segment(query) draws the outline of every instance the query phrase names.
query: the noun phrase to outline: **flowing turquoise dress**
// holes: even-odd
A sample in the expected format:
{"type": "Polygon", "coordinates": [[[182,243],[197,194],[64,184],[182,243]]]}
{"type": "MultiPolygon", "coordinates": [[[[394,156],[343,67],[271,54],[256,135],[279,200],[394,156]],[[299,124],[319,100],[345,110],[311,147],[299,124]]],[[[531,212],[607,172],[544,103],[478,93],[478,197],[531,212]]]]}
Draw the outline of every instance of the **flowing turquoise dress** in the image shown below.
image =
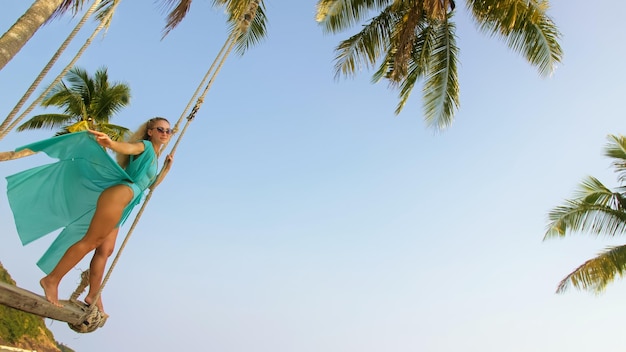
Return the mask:
{"type": "Polygon", "coordinates": [[[85,235],[95,211],[97,200],[102,191],[114,185],[125,184],[132,188],[135,196],[124,210],[118,226],[124,223],[135,206],[140,203],[145,190],[154,182],[157,172],[157,157],[150,141],[143,141],[146,149],[140,154],[132,157],[126,169],[122,169],[106,150],[98,144],[90,133],[85,131],[62,135],[20,147],[16,151],[27,149],[37,152],[44,152],[49,156],[59,160],[53,163],[32,168],[7,177],[7,192],[9,203],[13,213],[18,234],[23,245],[27,244],[59,229],[64,228],[36,264],[47,274],[54,268],[68,248],[79,240],[85,235]]]}

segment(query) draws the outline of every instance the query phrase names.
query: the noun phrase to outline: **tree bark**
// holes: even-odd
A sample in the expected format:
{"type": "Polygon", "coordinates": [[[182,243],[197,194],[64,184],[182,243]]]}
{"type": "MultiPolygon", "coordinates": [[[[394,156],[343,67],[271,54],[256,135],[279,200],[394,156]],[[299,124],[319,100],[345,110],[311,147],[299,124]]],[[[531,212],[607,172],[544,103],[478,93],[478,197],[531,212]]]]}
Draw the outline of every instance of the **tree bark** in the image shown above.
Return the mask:
{"type": "Polygon", "coordinates": [[[9,30],[0,37],[0,70],[14,57],[41,26],[45,23],[64,0],[36,0],[30,7],[17,21],[9,30]]]}
{"type": "Polygon", "coordinates": [[[14,151],[0,152],[0,162],[3,161],[13,160],[16,159],[29,156],[34,154],[36,153],[29,149],[24,149],[17,152],[14,151]]]}

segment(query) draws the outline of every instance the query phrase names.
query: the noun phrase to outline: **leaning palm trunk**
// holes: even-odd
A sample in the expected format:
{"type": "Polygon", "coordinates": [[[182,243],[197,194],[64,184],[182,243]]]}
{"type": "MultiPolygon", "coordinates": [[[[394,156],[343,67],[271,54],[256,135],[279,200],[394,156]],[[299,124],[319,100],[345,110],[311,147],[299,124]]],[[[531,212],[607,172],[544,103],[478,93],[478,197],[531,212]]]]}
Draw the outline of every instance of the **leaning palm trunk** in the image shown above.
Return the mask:
{"type": "Polygon", "coordinates": [[[36,0],[31,6],[17,21],[7,32],[0,37],[0,70],[14,57],[34,34],[52,15],[58,7],[62,4],[64,0],[36,0]]]}

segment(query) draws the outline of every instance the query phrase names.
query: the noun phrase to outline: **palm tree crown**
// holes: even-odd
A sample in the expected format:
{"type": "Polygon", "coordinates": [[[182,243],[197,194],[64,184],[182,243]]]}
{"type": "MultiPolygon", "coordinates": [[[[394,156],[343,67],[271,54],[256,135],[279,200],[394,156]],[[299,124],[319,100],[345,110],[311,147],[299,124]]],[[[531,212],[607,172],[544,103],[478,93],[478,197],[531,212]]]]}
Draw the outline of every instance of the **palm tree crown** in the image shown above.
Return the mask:
{"type": "Polygon", "coordinates": [[[84,69],[73,67],[65,77],[69,85],[62,81],[55,85],[46,96],[41,104],[46,107],[53,106],[63,108],[63,113],[36,115],[18,127],[17,131],[23,131],[29,129],[52,128],[62,128],[57,134],[62,134],[87,129],[95,129],[107,133],[112,139],[117,140],[123,139],[124,135],[129,132],[127,128],[109,123],[111,118],[130,103],[130,87],[123,83],[109,83],[106,67],[96,71],[92,78],[84,69]]]}
{"type": "MultiPolygon", "coordinates": [[[[395,113],[400,113],[407,101],[411,92],[418,80],[424,79],[423,95],[426,125],[441,130],[451,125],[455,111],[459,108],[459,87],[457,69],[459,49],[456,44],[455,24],[452,20],[456,7],[455,0],[319,0],[317,6],[317,20],[327,32],[336,33],[358,24],[374,12],[379,12],[365,24],[360,32],[341,42],[336,48],[336,60],[335,71],[336,77],[354,75],[364,66],[369,68],[378,67],[373,76],[373,81],[388,80],[392,87],[399,89],[399,101],[395,113]]],[[[552,21],[546,14],[548,0],[466,0],[468,9],[482,31],[505,38],[508,45],[515,51],[522,53],[531,64],[537,67],[541,76],[550,75],[561,60],[562,52],[558,41],[560,34],[552,21]]]]}
{"type": "MultiPolygon", "coordinates": [[[[597,236],[602,235],[613,237],[626,233],[626,178],[626,137],[610,135],[608,144],[605,149],[605,155],[613,159],[613,165],[618,175],[618,181],[623,184],[613,192],[594,177],[587,177],[580,185],[575,194],[573,199],[566,200],[565,204],[554,208],[548,215],[550,224],[543,240],[556,237],[563,237],[574,232],[587,232],[597,236]]],[[[608,248],[597,256],[585,262],[562,280],[558,286],[557,292],[562,292],[571,286],[596,292],[602,292],[610,282],[626,273],[626,245],[621,245],[608,248]]]]}
{"type": "MultiPolygon", "coordinates": [[[[253,5],[255,5],[254,17],[250,19],[252,24],[237,38],[237,50],[241,55],[248,49],[259,42],[266,34],[266,26],[267,18],[265,12],[264,0],[212,0],[212,6],[223,8],[228,17],[227,21],[230,27],[231,33],[239,30],[238,26],[243,16],[245,16],[253,5]]],[[[166,24],[163,30],[163,38],[181,23],[189,11],[194,0],[159,0],[166,13],[166,24]]],[[[103,0],[100,7],[98,17],[102,18],[116,0],[103,0]]]]}

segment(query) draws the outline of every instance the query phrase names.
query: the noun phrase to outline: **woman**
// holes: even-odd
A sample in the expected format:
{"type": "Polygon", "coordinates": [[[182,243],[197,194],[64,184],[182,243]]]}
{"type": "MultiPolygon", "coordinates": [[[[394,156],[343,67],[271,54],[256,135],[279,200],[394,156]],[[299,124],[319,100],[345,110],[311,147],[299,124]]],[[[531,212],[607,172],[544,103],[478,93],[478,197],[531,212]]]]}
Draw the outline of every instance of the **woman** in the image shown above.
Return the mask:
{"type": "MultiPolygon", "coordinates": [[[[13,211],[17,229],[23,244],[29,243],[59,228],[64,228],[37,264],[47,275],[39,281],[48,301],[60,307],[57,288],[62,278],[91,251],[95,250],[90,266],[90,288],[85,301],[91,305],[100,287],[107,259],[113,251],[119,226],[124,222],[147,188],[160,183],[171,167],[172,156],[168,154],[162,173],[157,177],[158,157],[164,144],[168,142],[172,133],[169,122],[165,118],[157,117],[149,120],[139,128],[130,142],[114,142],[104,133],[90,130],[56,137],[19,148],[45,152],[48,156],[59,158],[58,162],[38,167],[7,177],[8,198],[13,211]],[[112,159],[104,148],[110,149],[117,153],[119,164],[112,159]]],[[[102,303],[99,299],[95,304],[104,313],[102,303]]]]}

